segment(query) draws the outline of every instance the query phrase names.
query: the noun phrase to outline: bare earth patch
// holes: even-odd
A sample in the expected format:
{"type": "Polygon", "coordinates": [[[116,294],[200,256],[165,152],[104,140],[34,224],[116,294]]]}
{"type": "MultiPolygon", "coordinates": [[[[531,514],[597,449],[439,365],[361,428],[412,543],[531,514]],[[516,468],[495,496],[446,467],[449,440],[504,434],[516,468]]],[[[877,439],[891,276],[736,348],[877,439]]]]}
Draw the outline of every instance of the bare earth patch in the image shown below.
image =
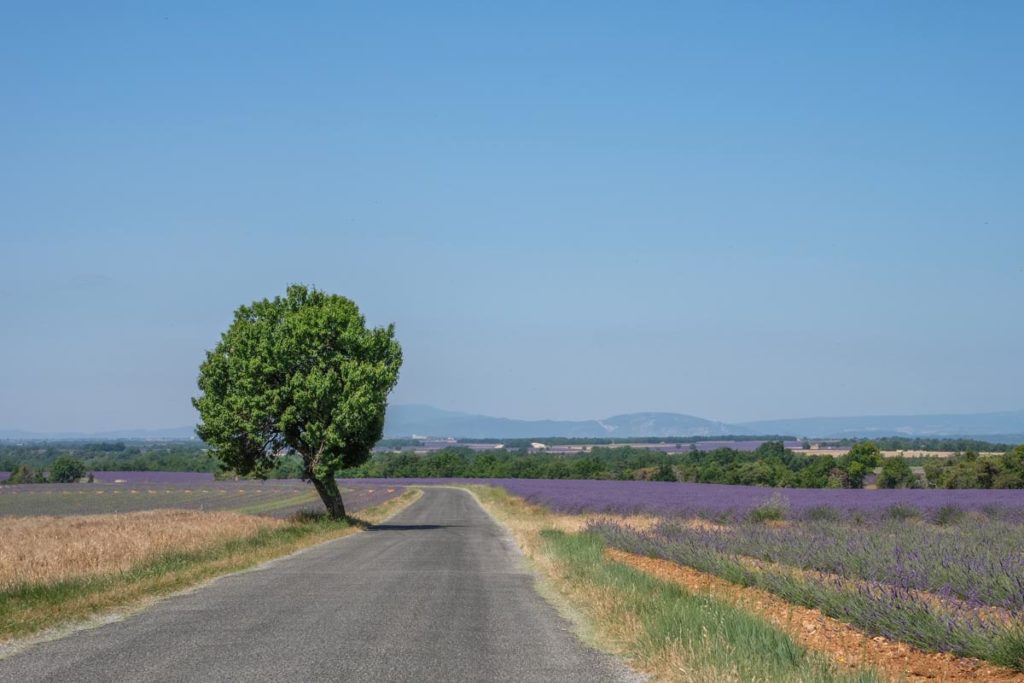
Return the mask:
{"type": "Polygon", "coordinates": [[[66,579],[124,571],[163,553],[194,551],[228,539],[249,536],[260,530],[284,526],[284,521],[230,512],[207,512],[180,510],[159,510],[142,512],[65,517],[40,516],[5,518],[2,522],[2,542],[0,546],[0,591],[21,584],[47,583],[66,579]]]}
{"type": "Polygon", "coordinates": [[[865,665],[874,666],[897,679],[903,677],[912,682],[937,680],[953,683],[973,681],[992,681],[1024,683],[1024,674],[974,659],[956,657],[950,654],[926,652],[880,636],[870,637],[848,625],[824,615],[818,610],[794,605],[763,590],[741,586],[669,561],[632,554],[610,547],[606,552],[609,558],[641,570],[661,579],[678,583],[694,593],[704,593],[739,605],[784,630],[805,647],[826,653],[840,665],[852,668],[865,665]]]}
{"type": "Polygon", "coordinates": [[[584,530],[593,523],[609,523],[618,524],[642,531],[650,530],[663,520],[658,517],[644,515],[631,515],[627,516],[608,514],[550,514],[544,528],[555,528],[570,533],[576,533],[584,530]]]}

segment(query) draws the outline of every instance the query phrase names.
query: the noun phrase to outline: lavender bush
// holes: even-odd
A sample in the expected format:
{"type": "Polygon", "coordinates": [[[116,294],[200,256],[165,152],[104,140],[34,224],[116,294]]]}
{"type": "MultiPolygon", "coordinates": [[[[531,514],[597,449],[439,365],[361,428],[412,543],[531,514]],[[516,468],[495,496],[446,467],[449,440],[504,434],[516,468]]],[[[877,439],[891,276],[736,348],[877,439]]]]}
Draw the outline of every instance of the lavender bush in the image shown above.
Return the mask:
{"type": "Polygon", "coordinates": [[[1024,610],[1024,526],[972,514],[952,528],[916,521],[892,519],[862,524],[827,522],[809,522],[779,527],[753,523],[736,524],[720,529],[696,528],[670,520],[659,525],[653,533],[665,543],[699,544],[720,553],[833,574],[842,578],[872,581],[910,591],[927,591],[942,597],[959,600],[973,607],[988,605],[1010,610],[1024,610]]]}
{"type": "Polygon", "coordinates": [[[992,615],[963,602],[937,600],[905,585],[872,580],[851,581],[840,575],[834,576],[797,573],[770,566],[755,567],[742,561],[740,554],[726,541],[709,533],[678,533],[681,528],[664,525],[651,531],[642,531],[607,522],[592,524],[590,530],[599,535],[609,544],[627,551],[665,559],[716,575],[738,584],[759,587],[794,603],[822,610],[825,614],[852,624],[867,632],[903,641],[922,648],[981,658],[1003,665],[1024,670],[1024,631],[1019,620],[992,615]]]}
{"type": "Polygon", "coordinates": [[[885,516],[889,509],[897,505],[909,507],[924,514],[934,514],[945,508],[984,511],[1000,511],[1012,516],[1024,516],[1024,490],[954,490],[914,489],[871,490],[855,489],[773,489],[747,486],[666,482],[581,480],[482,480],[500,487],[511,493],[559,512],[601,512],[621,514],[643,513],[664,516],[700,516],[716,518],[741,518],[770,501],[786,499],[790,516],[797,518],[814,517],[824,506],[854,518],[885,516]]]}
{"type": "Polygon", "coordinates": [[[724,520],[743,520],[753,511],[766,505],[778,505],[786,508],[788,517],[793,519],[838,518],[869,520],[890,517],[894,508],[934,518],[948,512],[974,511],[1005,519],[1024,520],[1024,490],[1006,489],[825,489],[773,488],[733,485],[642,481],[509,479],[428,478],[372,479],[374,478],[340,480],[348,483],[403,485],[430,485],[473,484],[498,486],[510,493],[558,512],[575,513],[646,514],[665,517],[694,516],[724,520]]]}

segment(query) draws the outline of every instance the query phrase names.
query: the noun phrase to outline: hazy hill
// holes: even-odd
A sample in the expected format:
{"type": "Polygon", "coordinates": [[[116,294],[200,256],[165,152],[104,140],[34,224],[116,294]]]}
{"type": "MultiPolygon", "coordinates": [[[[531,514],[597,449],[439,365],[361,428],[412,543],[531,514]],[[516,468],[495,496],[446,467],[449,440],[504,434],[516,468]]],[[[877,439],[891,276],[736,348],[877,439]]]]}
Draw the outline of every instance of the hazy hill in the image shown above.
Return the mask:
{"type": "MultiPolygon", "coordinates": [[[[958,437],[977,438],[999,443],[1024,443],[1024,410],[974,414],[944,414],[932,415],[804,418],[758,421],[730,424],[683,414],[664,412],[649,412],[625,414],[602,419],[574,421],[558,420],[520,420],[444,410],[424,405],[392,405],[388,409],[384,435],[390,438],[419,436],[469,438],[528,438],[561,437],[600,438],[774,435],[815,438],[903,436],[912,437],[958,437]]],[[[157,440],[187,440],[195,438],[192,425],[174,428],[146,430],[123,430],[91,433],[77,432],[41,433],[0,429],[0,440],[98,440],[121,439],[157,440]]]]}
{"type": "Polygon", "coordinates": [[[808,418],[761,421],[741,423],[737,426],[757,434],[773,434],[780,433],[811,437],[857,437],[890,436],[937,437],[1003,436],[1001,441],[1019,440],[1024,433],[1024,411],[1007,411],[1003,412],[972,414],[939,414],[935,415],[808,418]]]}
{"type": "Polygon", "coordinates": [[[601,438],[652,436],[718,436],[734,433],[724,424],[696,417],[672,413],[639,413],[615,416],[600,420],[570,421],[546,420],[519,420],[443,410],[423,405],[392,405],[388,410],[384,435],[388,437],[404,437],[414,435],[445,437],[450,436],[466,438],[588,437],[601,438]]]}
{"type": "Polygon", "coordinates": [[[976,437],[1004,443],[1024,442],[1024,411],[958,415],[881,416],[785,419],[730,424],[682,414],[662,412],[631,413],[598,420],[570,421],[540,420],[518,420],[443,410],[423,405],[394,405],[388,408],[385,436],[392,437],[423,436],[477,438],[572,437],[591,438],[750,435],[786,435],[813,438],[904,436],[916,437],[976,437]]]}

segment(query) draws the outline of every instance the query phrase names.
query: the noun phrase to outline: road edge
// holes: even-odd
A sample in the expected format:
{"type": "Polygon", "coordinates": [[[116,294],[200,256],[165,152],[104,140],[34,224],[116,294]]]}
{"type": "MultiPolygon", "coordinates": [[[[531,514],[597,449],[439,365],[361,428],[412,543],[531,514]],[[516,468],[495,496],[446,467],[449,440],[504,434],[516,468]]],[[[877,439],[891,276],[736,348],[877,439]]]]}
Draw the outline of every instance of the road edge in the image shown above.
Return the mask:
{"type": "MultiPolygon", "coordinates": [[[[363,526],[353,525],[340,535],[316,541],[292,551],[259,562],[250,566],[230,570],[205,578],[187,587],[163,594],[149,595],[126,604],[114,607],[84,619],[75,619],[26,636],[0,641],[0,662],[37,645],[62,639],[79,632],[98,628],[127,619],[144,611],[161,602],[198,591],[228,577],[263,570],[277,563],[302,554],[326,544],[343,541],[365,531],[363,526]]],[[[369,526],[385,522],[401,512],[408,509],[422,498],[423,492],[421,486],[407,486],[407,492],[412,494],[401,502],[402,495],[370,508],[364,512],[393,505],[393,509],[388,510],[384,516],[371,522],[369,526]]]]}

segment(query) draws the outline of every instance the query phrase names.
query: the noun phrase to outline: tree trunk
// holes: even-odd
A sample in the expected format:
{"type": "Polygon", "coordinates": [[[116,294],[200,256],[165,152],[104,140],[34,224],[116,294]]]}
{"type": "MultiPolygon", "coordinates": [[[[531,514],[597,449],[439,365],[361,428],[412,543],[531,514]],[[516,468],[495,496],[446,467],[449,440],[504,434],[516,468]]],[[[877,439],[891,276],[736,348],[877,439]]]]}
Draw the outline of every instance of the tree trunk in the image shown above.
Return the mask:
{"type": "Polygon", "coordinates": [[[342,498],[333,475],[330,475],[322,480],[310,475],[310,479],[315,487],[325,506],[328,514],[333,519],[342,519],[346,517],[346,513],[342,498]]]}

